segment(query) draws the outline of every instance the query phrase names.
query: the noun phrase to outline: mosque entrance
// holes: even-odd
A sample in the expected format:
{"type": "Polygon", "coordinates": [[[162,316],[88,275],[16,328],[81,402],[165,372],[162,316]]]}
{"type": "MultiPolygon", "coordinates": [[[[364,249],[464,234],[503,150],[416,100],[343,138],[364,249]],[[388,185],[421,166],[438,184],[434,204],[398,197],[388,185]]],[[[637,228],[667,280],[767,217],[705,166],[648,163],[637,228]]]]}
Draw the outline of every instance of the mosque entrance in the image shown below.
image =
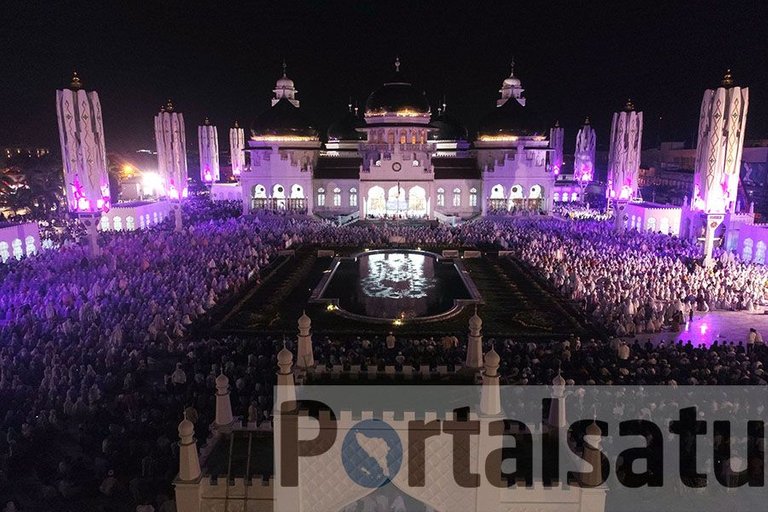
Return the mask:
{"type": "Polygon", "coordinates": [[[430,206],[426,191],[423,187],[416,185],[407,190],[402,185],[398,184],[385,190],[382,186],[374,186],[367,193],[365,214],[369,218],[407,219],[422,218],[429,215],[430,206]]]}

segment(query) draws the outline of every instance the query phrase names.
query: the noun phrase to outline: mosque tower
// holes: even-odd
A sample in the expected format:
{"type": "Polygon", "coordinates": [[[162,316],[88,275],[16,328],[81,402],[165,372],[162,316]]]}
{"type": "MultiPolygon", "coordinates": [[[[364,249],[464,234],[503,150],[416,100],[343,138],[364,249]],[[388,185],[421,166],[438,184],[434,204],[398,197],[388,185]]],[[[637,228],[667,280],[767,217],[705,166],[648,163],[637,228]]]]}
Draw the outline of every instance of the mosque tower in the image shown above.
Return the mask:
{"type": "Polygon", "coordinates": [[[595,149],[596,147],[596,134],[590,123],[588,116],[583,125],[577,134],[574,158],[574,180],[580,184],[585,185],[592,181],[594,177],[595,149]]]}
{"type": "Polygon", "coordinates": [[[76,71],[69,87],[57,90],[56,97],[57,114],[62,154],[62,160],[67,202],[70,211],[83,217],[88,216],[93,218],[82,220],[88,230],[92,254],[97,255],[99,250],[96,238],[97,234],[98,216],[110,208],[110,194],[101,109],[98,95],[95,91],[85,92],[76,71]]]}
{"type": "Polygon", "coordinates": [[[510,76],[503,81],[502,87],[499,91],[501,96],[497,101],[497,107],[504,105],[511,97],[517,100],[521,106],[525,106],[526,99],[522,95],[524,90],[522,87],[521,82],[514,74],[514,65],[515,67],[514,59],[512,59],[510,76]]]}
{"type": "Polygon", "coordinates": [[[76,72],[68,88],[57,90],[56,98],[59,132],[61,144],[63,169],[66,186],[67,201],[70,211],[77,213],[90,213],[101,212],[109,209],[110,195],[100,102],[96,91],[86,92],[76,72]]]}
{"type": "Polygon", "coordinates": [[[239,176],[245,166],[244,148],[245,148],[244,130],[242,130],[236,121],[234,127],[230,128],[229,133],[230,149],[230,153],[232,172],[233,176],[239,176]]]}
{"type": "Polygon", "coordinates": [[[606,193],[608,200],[615,202],[615,229],[622,232],[625,227],[625,211],[627,202],[638,195],[638,178],[642,146],[643,112],[637,112],[631,100],[627,100],[624,109],[620,112],[613,113],[608,160],[608,169],[606,193]]]}
{"type": "Polygon", "coordinates": [[[188,177],[186,153],[185,131],[183,114],[176,112],[173,104],[169,98],[167,103],[155,117],[155,133],[158,156],[158,171],[162,180],[164,195],[171,199],[177,199],[186,198],[188,193],[187,184],[188,177]]]}
{"type": "Polygon", "coordinates": [[[204,124],[198,127],[199,151],[201,180],[205,183],[209,184],[215,182],[220,181],[219,150],[217,129],[215,125],[211,125],[209,119],[205,118],[204,124]]]}
{"type": "Polygon", "coordinates": [[[277,80],[275,88],[273,91],[275,95],[270,104],[274,107],[280,100],[284,98],[288,100],[294,107],[299,108],[300,104],[299,100],[294,98],[298,91],[295,88],[293,80],[287,77],[287,66],[284,60],[282,65],[283,73],[281,78],[277,80]]]}
{"type": "Polygon", "coordinates": [[[705,239],[704,251],[705,261],[710,262],[714,243],[715,231],[725,218],[725,214],[734,214],[735,212],[749,95],[748,88],[743,88],[735,85],[732,75],[728,69],[719,88],[705,90],[701,106],[694,179],[694,189],[690,207],[691,211],[700,212],[706,216],[705,239]]]}
{"type": "Polygon", "coordinates": [[[551,170],[555,176],[560,175],[563,166],[564,158],[564,130],[560,125],[558,120],[550,130],[550,146],[553,150],[550,164],[551,166],[551,170]]]}

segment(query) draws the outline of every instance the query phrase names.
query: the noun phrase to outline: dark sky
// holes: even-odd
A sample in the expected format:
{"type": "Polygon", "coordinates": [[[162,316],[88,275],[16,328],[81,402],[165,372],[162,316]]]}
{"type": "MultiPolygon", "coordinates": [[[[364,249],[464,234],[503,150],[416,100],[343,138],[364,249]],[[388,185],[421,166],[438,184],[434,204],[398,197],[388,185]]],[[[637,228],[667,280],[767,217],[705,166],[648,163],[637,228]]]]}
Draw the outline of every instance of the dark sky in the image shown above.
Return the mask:
{"type": "Polygon", "coordinates": [[[721,1],[565,2],[542,1],[520,2],[331,1],[203,2],[101,0],[90,2],[28,0],[5,5],[0,21],[0,145],[18,144],[58,146],[54,90],[65,85],[76,67],[86,87],[100,92],[108,151],[126,152],[153,146],[153,116],[166,98],[171,97],[186,117],[189,149],[196,149],[195,125],[207,115],[220,127],[221,146],[226,146],[226,130],[236,118],[245,126],[267,106],[284,57],[304,109],[322,130],[345,110],[349,95],[361,102],[391,71],[394,58],[399,55],[405,72],[426,92],[435,108],[445,93],[449,110],[474,130],[479,119],[493,107],[513,55],[529,107],[550,123],[558,118],[567,130],[566,149],[573,144],[576,129],[587,114],[598,131],[599,147],[606,143],[611,115],[630,96],[645,114],[645,147],[662,140],[693,140],[703,89],[717,85],[726,68],[731,68],[738,84],[751,87],[747,138],[768,137],[768,2],[721,1]]]}

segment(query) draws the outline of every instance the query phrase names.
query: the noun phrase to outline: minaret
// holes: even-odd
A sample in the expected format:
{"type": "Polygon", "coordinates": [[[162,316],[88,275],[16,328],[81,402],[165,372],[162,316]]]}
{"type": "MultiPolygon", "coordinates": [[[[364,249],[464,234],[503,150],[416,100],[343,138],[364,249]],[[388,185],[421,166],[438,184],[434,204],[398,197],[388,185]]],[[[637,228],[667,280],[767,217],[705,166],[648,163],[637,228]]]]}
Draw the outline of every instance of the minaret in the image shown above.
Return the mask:
{"type": "Polygon", "coordinates": [[[233,423],[233,418],[229,388],[229,380],[223,372],[215,380],[216,392],[215,427],[217,431],[229,431],[233,423]]]}
{"type": "Polygon", "coordinates": [[[480,414],[488,416],[494,416],[501,413],[501,406],[498,369],[500,364],[500,357],[493,346],[490,351],[484,355],[484,370],[482,374],[482,386],[481,391],[480,414]]]}
{"type": "Polygon", "coordinates": [[[553,150],[551,158],[551,170],[556,176],[559,175],[562,169],[564,158],[564,130],[560,125],[558,120],[550,130],[550,148],[553,150]]]}
{"type": "Polygon", "coordinates": [[[603,481],[602,470],[602,464],[600,446],[602,434],[601,428],[594,421],[587,426],[585,433],[585,439],[583,457],[585,464],[584,472],[589,472],[583,479],[582,485],[589,488],[593,488],[602,485],[603,481]],[[589,467],[585,467],[588,463],[589,467]],[[598,470],[592,471],[596,468],[598,470]]]}
{"type": "Polygon", "coordinates": [[[691,210],[703,212],[706,216],[704,255],[707,262],[711,262],[715,231],[722,222],[726,213],[735,213],[742,153],[749,97],[748,88],[743,88],[735,85],[729,69],[718,88],[705,90],[701,107],[695,168],[693,197],[691,203],[691,210]]]}
{"type": "Polygon", "coordinates": [[[240,176],[245,166],[245,161],[244,150],[245,146],[244,135],[244,131],[236,121],[234,127],[230,129],[229,133],[230,147],[230,153],[232,170],[233,176],[240,176]]]}
{"type": "Polygon", "coordinates": [[[110,208],[110,194],[101,109],[98,95],[95,91],[87,92],[83,89],[81,81],[75,71],[69,87],[56,91],[56,102],[58,123],[62,154],[62,161],[67,202],[69,210],[82,218],[88,232],[92,255],[98,255],[100,251],[97,241],[98,231],[98,222],[101,212],[106,211],[110,208]]]}
{"type": "Polygon", "coordinates": [[[177,510],[192,511],[199,510],[200,502],[198,483],[201,476],[201,471],[196,443],[194,437],[194,424],[185,417],[178,426],[179,442],[179,474],[174,482],[177,510]]]}
{"type": "Polygon", "coordinates": [[[209,118],[205,118],[204,124],[198,127],[200,166],[201,180],[205,183],[212,183],[220,180],[219,156],[218,136],[216,126],[210,124],[209,118]]]}
{"type": "Polygon", "coordinates": [[[281,351],[277,354],[277,361],[279,369],[277,376],[277,391],[276,389],[277,399],[274,406],[278,409],[283,402],[292,401],[296,400],[294,376],[292,369],[293,359],[293,354],[284,346],[281,351]]]}
{"type": "Polygon", "coordinates": [[[557,375],[552,382],[552,396],[553,400],[549,411],[547,424],[551,427],[556,428],[567,428],[565,396],[565,387],[566,383],[559,370],[557,375]]]}
{"type": "Polygon", "coordinates": [[[315,362],[314,363],[312,340],[310,329],[311,327],[311,320],[304,311],[298,322],[298,328],[299,332],[298,337],[297,367],[302,368],[309,368],[314,366],[315,362]]]}
{"type": "Polygon", "coordinates": [[[473,315],[469,320],[469,330],[467,352],[465,365],[469,368],[478,369],[482,367],[482,333],[481,335],[482,322],[481,318],[477,315],[477,306],[473,315]]]}
{"type": "Polygon", "coordinates": [[[613,113],[608,160],[608,170],[606,192],[608,200],[614,202],[615,230],[620,232],[625,229],[625,211],[627,202],[638,195],[638,178],[642,147],[643,113],[637,112],[631,100],[627,100],[623,110],[619,112],[613,113]]]}
{"type": "Polygon", "coordinates": [[[185,131],[183,115],[175,110],[170,98],[167,103],[155,117],[155,133],[158,156],[158,171],[163,181],[164,195],[173,200],[179,200],[187,197],[187,184],[188,176],[186,152],[185,131]]]}
{"type": "Polygon", "coordinates": [[[596,145],[596,134],[590,123],[588,116],[583,125],[577,134],[574,156],[574,180],[583,186],[591,182],[594,178],[595,149],[596,145]]]}
{"type": "Polygon", "coordinates": [[[291,102],[297,109],[300,105],[300,101],[294,98],[298,91],[295,89],[294,82],[286,76],[287,66],[284,60],[282,66],[283,72],[282,77],[277,80],[274,91],[275,96],[271,101],[271,105],[274,106],[279,101],[284,98],[291,102]]]}
{"type": "Polygon", "coordinates": [[[497,101],[497,108],[503,105],[511,98],[513,98],[519,102],[521,106],[525,106],[526,99],[522,95],[524,90],[521,85],[521,81],[515,76],[514,71],[515,64],[512,58],[510,76],[503,81],[502,87],[498,92],[502,95],[497,101]]]}

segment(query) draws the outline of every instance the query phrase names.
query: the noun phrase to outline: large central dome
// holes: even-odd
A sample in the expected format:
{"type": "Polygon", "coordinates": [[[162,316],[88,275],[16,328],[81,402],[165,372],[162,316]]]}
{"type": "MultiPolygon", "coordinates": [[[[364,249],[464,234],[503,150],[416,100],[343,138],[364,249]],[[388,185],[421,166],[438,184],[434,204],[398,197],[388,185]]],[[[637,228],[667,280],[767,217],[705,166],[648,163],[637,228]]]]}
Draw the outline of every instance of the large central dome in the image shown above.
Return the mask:
{"type": "Polygon", "coordinates": [[[424,94],[417,89],[400,74],[399,67],[399,60],[395,63],[396,69],[394,76],[370,94],[365,104],[365,113],[366,117],[379,116],[386,116],[411,117],[426,116],[430,114],[430,106],[424,94]]]}
{"type": "Polygon", "coordinates": [[[303,113],[286,98],[282,98],[272,107],[264,112],[253,122],[251,131],[253,139],[300,139],[304,140],[317,138],[318,134],[303,113]]]}

